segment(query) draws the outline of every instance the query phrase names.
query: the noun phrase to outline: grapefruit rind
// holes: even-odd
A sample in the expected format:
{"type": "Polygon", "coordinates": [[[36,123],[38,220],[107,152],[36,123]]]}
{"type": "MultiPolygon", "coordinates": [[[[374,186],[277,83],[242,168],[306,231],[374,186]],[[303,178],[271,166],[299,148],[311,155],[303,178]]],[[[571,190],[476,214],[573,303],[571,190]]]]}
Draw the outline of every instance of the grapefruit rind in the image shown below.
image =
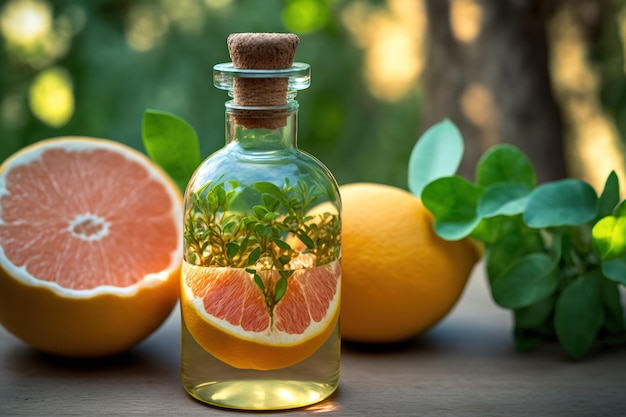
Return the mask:
{"type": "Polygon", "coordinates": [[[245,369],[267,370],[284,368],[298,363],[310,356],[323,345],[336,329],[339,320],[341,291],[341,278],[340,265],[337,261],[331,271],[337,278],[336,290],[324,318],[318,322],[313,320],[303,334],[290,334],[271,328],[263,332],[246,332],[241,327],[210,315],[205,310],[202,298],[195,297],[190,287],[186,284],[185,271],[204,268],[183,263],[181,282],[181,308],[182,316],[188,331],[197,343],[208,352],[223,362],[236,368],[245,369]]]}
{"type": "MultiPolygon", "coordinates": [[[[4,248],[0,248],[0,323],[5,329],[24,342],[41,351],[60,356],[89,358],[113,355],[126,351],[156,330],[171,313],[179,297],[180,268],[182,263],[182,225],[176,220],[182,216],[182,195],[173,181],[144,155],[126,146],[109,140],[83,137],[69,137],[44,140],[24,148],[10,157],[0,165],[0,198],[9,194],[6,177],[11,170],[40,158],[47,149],[61,148],[65,150],[82,151],[93,149],[109,150],[120,156],[139,163],[151,179],[162,185],[172,203],[169,213],[178,236],[176,248],[171,251],[165,269],[144,275],[133,284],[125,287],[102,285],[87,289],[67,289],[54,282],[39,280],[29,273],[25,265],[16,266],[7,258],[4,248]]],[[[0,205],[0,226],[8,224],[4,219],[0,205]]],[[[58,252],[58,246],[49,249],[58,252]]]]}
{"type": "Polygon", "coordinates": [[[178,282],[180,275],[179,270],[171,270],[166,280],[157,286],[143,287],[136,285],[137,293],[133,297],[103,292],[82,298],[64,296],[44,286],[31,286],[13,278],[0,268],[0,324],[10,333],[29,345],[43,352],[64,357],[83,358],[103,357],[123,353],[153,333],[169,316],[178,299],[178,282]]]}

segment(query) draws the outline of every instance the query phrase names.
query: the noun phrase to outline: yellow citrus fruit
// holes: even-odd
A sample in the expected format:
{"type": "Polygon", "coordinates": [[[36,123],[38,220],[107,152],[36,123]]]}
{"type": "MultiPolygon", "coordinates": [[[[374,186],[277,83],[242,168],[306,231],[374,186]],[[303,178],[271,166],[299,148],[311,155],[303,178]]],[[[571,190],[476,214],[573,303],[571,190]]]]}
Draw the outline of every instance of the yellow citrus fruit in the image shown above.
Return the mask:
{"type": "MultiPolygon", "coordinates": [[[[330,337],[338,322],[341,272],[339,262],[309,268],[311,255],[301,255],[294,260],[306,267],[295,270],[289,278],[285,295],[270,309],[263,293],[251,274],[240,268],[202,267],[183,263],[183,277],[181,281],[181,303],[183,319],[189,332],[204,349],[222,361],[236,368],[264,370],[283,368],[297,363],[310,356],[330,337]]],[[[280,277],[278,271],[259,271],[266,286],[272,286],[280,277]]]]}
{"type": "Polygon", "coordinates": [[[178,284],[182,259],[182,197],[174,182],[144,155],[124,145],[101,139],[72,137],[45,140],[23,149],[6,160],[0,167],[0,324],[18,338],[44,352],[71,357],[94,357],[116,354],[127,350],[157,329],[171,312],[178,299],[178,284]]]}
{"type": "Polygon", "coordinates": [[[340,186],[342,201],[342,263],[343,279],[341,318],[341,335],[346,340],[367,343],[381,343],[400,342],[421,333],[435,324],[446,315],[456,303],[477,260],[477,253],[469,241],[446,241],[437,236],[433,229],[433,218],[419,198],[408,192],[392,186],[369,183],[356,183],[340,186]]]}

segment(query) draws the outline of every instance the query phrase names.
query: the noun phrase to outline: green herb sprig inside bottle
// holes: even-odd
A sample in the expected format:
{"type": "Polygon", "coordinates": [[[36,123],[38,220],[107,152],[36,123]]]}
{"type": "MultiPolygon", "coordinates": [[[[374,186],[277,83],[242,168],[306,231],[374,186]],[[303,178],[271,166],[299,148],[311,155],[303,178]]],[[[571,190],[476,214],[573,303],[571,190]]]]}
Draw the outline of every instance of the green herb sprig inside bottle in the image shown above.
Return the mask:
{"type": "Polygon", "coordinates": [[[263,410],[300,407],[319,402],[332,394],[338,385],[340,352],[339,319],[341,283],[341,209],[338,187],[329,170],[316,159],[298,149],[296,140],[298,103],[294,100],[297,91],[310,85],[310,66],[292,62],[299,38],[291,34],[242,33],[228,37],[229,51],[233,62],[214,66],[214,86],[228,91],[233,99],[226,103],[226,146],[206,159],[192,176],[185,194],[183,275],[181,280],[182,340],[182,376],[185,389],[195,398],[220,407],[263,410]]]}

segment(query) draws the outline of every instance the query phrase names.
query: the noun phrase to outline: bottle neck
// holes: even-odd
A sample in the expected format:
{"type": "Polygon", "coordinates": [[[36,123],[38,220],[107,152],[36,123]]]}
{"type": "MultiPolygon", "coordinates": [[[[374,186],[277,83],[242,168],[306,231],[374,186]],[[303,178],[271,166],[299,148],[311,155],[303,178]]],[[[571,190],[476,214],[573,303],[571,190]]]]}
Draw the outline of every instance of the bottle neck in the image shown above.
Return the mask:
{"type": "Polygon", "coordinates": [[[237,106],[230,102],[226,103],[226,145],[236,144],[244,150],[251,152],[270,152],[297,148],[297,120],[298,106],[296,101],[291,101],[286,106],[268,107],[249,107],[237,106]]]}

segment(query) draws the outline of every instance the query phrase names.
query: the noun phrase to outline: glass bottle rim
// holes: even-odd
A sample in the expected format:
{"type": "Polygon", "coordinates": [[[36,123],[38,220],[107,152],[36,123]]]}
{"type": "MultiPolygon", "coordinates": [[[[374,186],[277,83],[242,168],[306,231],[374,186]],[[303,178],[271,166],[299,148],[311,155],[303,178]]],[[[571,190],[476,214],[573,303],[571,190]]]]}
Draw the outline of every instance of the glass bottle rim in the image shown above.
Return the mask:
{"type": "Polygon", "coordinates": [[[248,69],[236,68],[231,62],[227,63],[216,64],[213,68],[213,72],[214,86],[223,90],[234,90],[234,78],[289,78],[288,90],[293,91],[302,90],[308,88],[311,82],[310,65],[305,63],[294,62],[290,68],[282,69],[248,69]]]}

